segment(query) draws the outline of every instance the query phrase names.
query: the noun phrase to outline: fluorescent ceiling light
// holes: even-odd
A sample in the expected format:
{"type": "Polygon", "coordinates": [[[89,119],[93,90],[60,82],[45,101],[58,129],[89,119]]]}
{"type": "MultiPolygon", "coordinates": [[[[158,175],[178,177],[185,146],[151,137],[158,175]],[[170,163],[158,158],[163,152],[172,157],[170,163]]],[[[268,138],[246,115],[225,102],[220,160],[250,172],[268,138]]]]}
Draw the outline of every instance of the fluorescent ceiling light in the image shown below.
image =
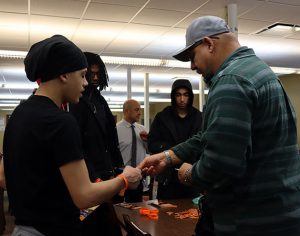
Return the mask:
{"type": "Polygon", "coordinates": [[[112,108],[111,110],[110,108],[111,112],[123,112],[123,109],[112,108]]]}
{"type": "Polygon", "coordinates": [[[0,57],[7,58],[18,58],[22,59],[26,57],[25,56],[27,55],[27,52],[25,51],[18,51],[4,50],[0,50],[0,57]]]}
{"type": "Polygon", "coordinates": [[[0,100],[8,99],[9,100],[22,100],[26,99],[31,95],[25,94],[19,94],[15,95],[11,94],[0,94],[0,100]]]}
{"type": "MultiPolygon", "coordinates": [[[[185,62],[181,62],[176,60],[156,59],[144,58],[122,57],[105,56],[101,56],[101,57],[105,63],[110,64],[117,65],[121,64],[121,65],[142,66],[164,67],[190,68],[190,64],[185,62]]],[[[0,50],[0,57],[7,58],[17,58],[24,59],[27,54],[27,52],[23,51],[18,51],[0,50]]]]}
{"type": "MultiPolygon", "coordinates": [[[[101,56],[101,57],[105,63],[110,64],[132,65],[139,66],[150,66],[159,67],[190,68],[190,62],[183,62],[175,60],[155,59],[144,58],[122,57],[105,56],[101,56]]],[[[25,58],[27,52],[23,51],[18,51],[0,50],[0,57],[9,58],[13,57],[14,58],[25,58]]],[[[300,69],[298,68],[271,67],[275,73],[286,74],[299,73],[300,69]]],[[[31,88],[33,89],[37,87],[35,84],[25,85],[27,87],[21,87],[23,86],[18,87],[18,85],[9,84],[5,84],[5,88],[17,89],[20,88],[31,88]]],[[[123,91],[125,88],[120,89],[115,87],[110,91],[123,91]]],[[[293,25],[294,29],[300,30],[300,26],[294,26],[293,25]]],[[[161,91],[163,93],[170,91],[161,91]]],[[[156,90],[152,92],[157,92],[156,90]]],[[[281,26],[284,27],[286,26],[281,26]]]]}
{"type": "Polygon", "coordinates": [[[9,104],[5,103],[1,104],[0,103],[0,107],[15,107],[20,104],[13,103],[9,104]]]}
{"type": "Polygon", "coordinates": [[[101,56],[101,57],[105,63],[110,64],[114,64],[119,65],[119,64],[123,65],[142,66],[164,67],[168,67],[185,68],[189,68],[191,64],[183,62],[182,62],[175,60],[157,59],[143,58],[120,57],[106,56],[101,56]]]}
{"type": "Polygon", "coordinates": [[[291,68],[277,67],[271,67],[271,69],[272,69],[274,73],[279,74],[292,74],[299,73],[300,70],[295,68],[291,68]]]}
{"type": "Polygon", "coordinates": [[[0,88],[11,89],[30,89],[34,90],[33,89],[38,87],[39,86],[35,83],[0,83],[0,88]]]}

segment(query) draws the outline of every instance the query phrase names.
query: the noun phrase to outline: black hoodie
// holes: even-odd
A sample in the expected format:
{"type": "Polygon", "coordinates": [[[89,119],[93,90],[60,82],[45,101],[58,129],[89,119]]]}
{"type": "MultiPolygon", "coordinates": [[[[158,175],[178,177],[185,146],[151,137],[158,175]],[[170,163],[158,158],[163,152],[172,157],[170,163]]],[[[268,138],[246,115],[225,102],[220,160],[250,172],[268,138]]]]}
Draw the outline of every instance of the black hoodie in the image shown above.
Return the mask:
{"type": "Polygon", "coordinates": [[[190,108],[193,104],[194,96],[192,88],[192,86],[189,80],[183,79],[179,79],[175,81],[174,82],[172,86],[171,93],[171,103],[173,107],[175,106],[176,108],[176,102],[175,95],[176,91],[180,88],[186,88],[188,90],[189,94],[189,102],[188,104],[190,108]]]}
{"type": "MultiPolygon", "coordinates": [[[[152,154],[159,153],[172,147],[188,139],[201,130],[202,122],[202,115],[200,111],[192,106],[194,97],[191,84],[188,80],[180,79],[174,82],[172,86],[171,97],[171,101],[172,105],[165,108],[156,115],[151,125],[148,137],[148,149],[152,154]],[[187,88],[189,94],[188,113],[185,118],[181,118],[178,114],[176,107],[175,93],[180,88],[187,88]]],[[[198,191],[192,188],[183,185],[179,183],[176,170],[170,168],[169,170],[164,172],[164,174],[160,176],[158,190],[158,199],[175,199],[191,197],[195,197],[199,195],[198,191]]],[[[191,157],[190,163],[195,163],[198,159],[198,157],[191,157]]]]}

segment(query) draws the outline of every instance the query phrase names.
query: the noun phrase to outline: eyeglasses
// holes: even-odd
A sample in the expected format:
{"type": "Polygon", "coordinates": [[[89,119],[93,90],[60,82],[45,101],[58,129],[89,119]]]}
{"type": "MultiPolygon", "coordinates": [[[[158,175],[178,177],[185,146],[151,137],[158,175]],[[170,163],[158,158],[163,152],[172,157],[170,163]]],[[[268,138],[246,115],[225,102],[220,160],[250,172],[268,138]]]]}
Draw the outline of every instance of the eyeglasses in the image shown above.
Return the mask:
{"type": "MultiPolygon", "coordinates": [[[[203,43],[203,39],[202,39],[198,41],[191,47],[191,51],[192,50],[198,46],[203,43]]],[[[215,39],[219,39],[219,37],[215,36],[210,36],[207,38],[215,39]]]]}
{"type": "Polygon", "coordinates": [[[201,40],[197,42],[192,46],[191,50],[192,50],[198,46],[203,43],[203,40],[201,40]]]}
{"type": "MultiPolygon", "coordinates": [[[[193,51],[194,51],[195,48],[199,46],[199,45],[203,43],[203,39],[202,39],[198,41],[190,48],[190,60],[192,63],[194,59],[194,55],[195,56],[193,51]]],[[[219,37],[215,36],[209,36],[209,38],[214,39],[219,39],[219,37]]]]}

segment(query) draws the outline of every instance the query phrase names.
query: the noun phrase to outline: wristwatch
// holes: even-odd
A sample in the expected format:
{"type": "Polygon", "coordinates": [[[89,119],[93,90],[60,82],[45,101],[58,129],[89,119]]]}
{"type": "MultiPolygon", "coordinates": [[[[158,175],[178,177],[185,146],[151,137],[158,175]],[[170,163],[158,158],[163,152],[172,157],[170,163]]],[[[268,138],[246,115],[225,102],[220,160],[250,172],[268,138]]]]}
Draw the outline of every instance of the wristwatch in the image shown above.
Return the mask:
{"type": "Polygon", "coordinates": [[[166,151],[163,151],[164,155],[165,155],[166,161],[167,166],[172,166],[173,163],[172,162],[171,155],[170,157],[170,152],[168,150],[164,150],[166,151]]]}

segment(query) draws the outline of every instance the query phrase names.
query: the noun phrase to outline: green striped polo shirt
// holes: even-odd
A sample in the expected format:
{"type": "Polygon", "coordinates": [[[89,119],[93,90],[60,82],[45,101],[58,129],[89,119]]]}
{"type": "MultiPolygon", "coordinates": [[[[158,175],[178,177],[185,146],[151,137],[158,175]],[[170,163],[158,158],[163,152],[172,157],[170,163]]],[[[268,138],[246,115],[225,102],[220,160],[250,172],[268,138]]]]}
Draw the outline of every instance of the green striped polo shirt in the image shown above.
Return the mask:
{"type": "Polygon", "coordinates": [[[201,189],[207,191],[212,207],[216,233],[219,236],[261,236],[300,236],[300,163],[297,136],[295,112],[278,78],[267,65],[254,54],[253,50],[246,47],[241,47],[232,54],[221,66],[210,82],[210,89],[204,114],[203,131],[187,141],[172,148],[176,155],[183,161],[188,162],[189,157],[198,155],[200,159],[193,165],[192,174],[193,183],[201,189]]]}

